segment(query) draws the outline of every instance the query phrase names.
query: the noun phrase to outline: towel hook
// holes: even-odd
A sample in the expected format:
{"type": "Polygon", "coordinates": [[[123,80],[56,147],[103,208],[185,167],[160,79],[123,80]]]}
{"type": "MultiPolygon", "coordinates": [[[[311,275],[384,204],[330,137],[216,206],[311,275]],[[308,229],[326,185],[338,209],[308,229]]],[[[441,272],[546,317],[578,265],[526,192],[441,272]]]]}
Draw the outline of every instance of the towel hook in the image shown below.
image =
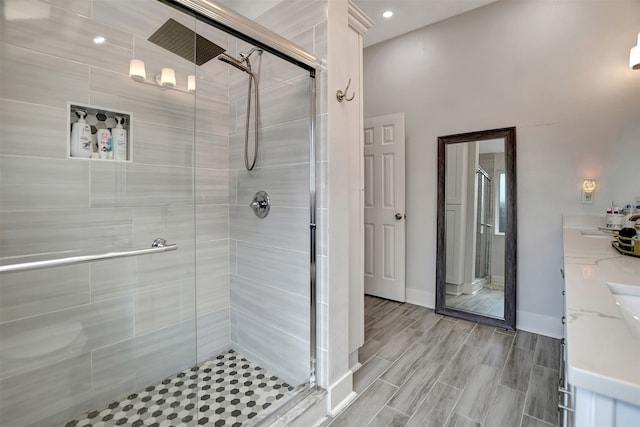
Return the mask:
{"type": "Polygon", "coordinates": [[[342,102],[344,100],[348,101],[352,101],[355,97],[355,93],[354,91],[350,98],[346,97],[346,95],[350,86],[351,82],[351,78],[349,78],[348,83],[344,91],[344,93],[341,89],[336,92],[336,97],[338,101],[338,102],[342,102]]]}

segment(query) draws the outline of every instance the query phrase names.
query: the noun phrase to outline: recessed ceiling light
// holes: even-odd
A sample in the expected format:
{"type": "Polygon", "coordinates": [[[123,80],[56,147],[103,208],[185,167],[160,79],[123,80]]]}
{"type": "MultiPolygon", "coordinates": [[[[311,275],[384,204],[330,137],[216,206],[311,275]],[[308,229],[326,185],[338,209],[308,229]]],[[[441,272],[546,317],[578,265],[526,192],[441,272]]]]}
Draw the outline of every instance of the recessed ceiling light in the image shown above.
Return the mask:
{"type": "Polygon", "coordinates": [[[105,43],[106,40],[105,37],[101,36],[95,36],[93,39],[94,44],[101,44],[105,43]]]}
{"type": "Polygon", "coordinates": [[[385,18],[389,18],[393,16],[393,12],[391,11],[386,11],[381,15],[385,18]]]}

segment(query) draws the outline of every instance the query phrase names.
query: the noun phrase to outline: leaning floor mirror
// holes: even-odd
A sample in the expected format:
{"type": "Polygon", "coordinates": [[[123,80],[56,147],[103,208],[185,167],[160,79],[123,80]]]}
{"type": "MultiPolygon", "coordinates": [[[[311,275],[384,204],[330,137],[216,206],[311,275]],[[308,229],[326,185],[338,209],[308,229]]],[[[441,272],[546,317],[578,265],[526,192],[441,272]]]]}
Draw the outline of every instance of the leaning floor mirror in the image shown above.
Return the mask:
{"type": "Polygon", "coordinates": [[[516,327],[516,136],[515,127],[505,128],[443,136],[438,138],[438,193],[437,218],[436,312],[442,314],[512,330],[516,327]]]}

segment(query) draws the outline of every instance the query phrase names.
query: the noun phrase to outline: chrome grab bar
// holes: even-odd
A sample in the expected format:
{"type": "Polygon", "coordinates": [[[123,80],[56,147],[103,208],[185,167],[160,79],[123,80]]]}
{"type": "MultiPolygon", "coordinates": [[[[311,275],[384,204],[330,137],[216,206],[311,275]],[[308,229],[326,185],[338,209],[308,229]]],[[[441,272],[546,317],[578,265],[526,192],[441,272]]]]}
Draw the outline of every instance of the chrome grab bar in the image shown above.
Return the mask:
{"type": "Polygon", "coordinates": [[[91,255],[77,256],[48,260],[28,262],[5,265],[0,265],[0,273],[22,271],[61,266],[76,264],[94,261],[111,259],[150,254],[177,250],[177,244],[167,244],[166,240],[159,238],[153,241],[151,248],[136,249],[132,250],[91,255]]]}

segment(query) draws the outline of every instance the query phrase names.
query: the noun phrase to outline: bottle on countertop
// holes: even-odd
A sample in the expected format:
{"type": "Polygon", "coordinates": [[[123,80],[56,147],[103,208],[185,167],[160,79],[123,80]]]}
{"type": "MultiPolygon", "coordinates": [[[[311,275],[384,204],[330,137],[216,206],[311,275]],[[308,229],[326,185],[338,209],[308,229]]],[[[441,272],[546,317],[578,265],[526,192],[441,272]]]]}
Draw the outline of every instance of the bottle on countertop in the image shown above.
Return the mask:
{"type": "Polygon", "coordinates": [[[78,120],[72,124],[70,147],[70,153],[72,157],[79,157],[90,158],[92,154],[92,137],[90,124],[86,123],[85,117],[87,116],[86,111],[80,110],[76,110],[75,113],[78,118],[78,120]]]}
{"type": "Polygon", "coordinates": [[[631,221],[630,218],[635,215],[640,214],[640,200],[639,200],[632,203],[628,203],[621,212],[625,217],[624,221],[625,227],[633,227],[637,224],[635,221],[631,221]]]}

